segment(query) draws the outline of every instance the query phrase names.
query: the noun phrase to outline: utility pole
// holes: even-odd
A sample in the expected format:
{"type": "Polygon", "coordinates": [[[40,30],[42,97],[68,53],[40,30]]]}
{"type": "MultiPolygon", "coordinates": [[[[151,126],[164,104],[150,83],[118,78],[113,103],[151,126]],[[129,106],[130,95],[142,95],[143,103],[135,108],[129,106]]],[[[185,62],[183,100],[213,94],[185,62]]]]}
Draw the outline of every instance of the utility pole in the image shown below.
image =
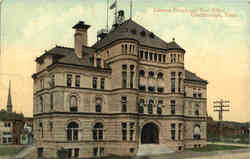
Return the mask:
{"type": "Polygon", "coordinates": [[[226,100],[221,99],[213,102],[214,106],[213,105],[214,109],[214,112],[219,112],[219,126],[220,140],[223,140],[223,112],[227,111],[231,111],[229,109],[230,106],[229,105],[230,101],[226,101],[226,100]]]}

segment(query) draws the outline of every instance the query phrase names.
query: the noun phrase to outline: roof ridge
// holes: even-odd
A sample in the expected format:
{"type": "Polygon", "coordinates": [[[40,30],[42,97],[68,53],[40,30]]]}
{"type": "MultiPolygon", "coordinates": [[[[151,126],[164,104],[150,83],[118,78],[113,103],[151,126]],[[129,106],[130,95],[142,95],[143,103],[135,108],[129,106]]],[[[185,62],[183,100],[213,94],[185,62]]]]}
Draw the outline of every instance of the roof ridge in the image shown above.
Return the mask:
{"type": "Polygon", "coordinates": [[[75,48],[67,47],[58,45],[57,44],[55,48],[59,48],[72,49],[73,50],[75,48]]]}

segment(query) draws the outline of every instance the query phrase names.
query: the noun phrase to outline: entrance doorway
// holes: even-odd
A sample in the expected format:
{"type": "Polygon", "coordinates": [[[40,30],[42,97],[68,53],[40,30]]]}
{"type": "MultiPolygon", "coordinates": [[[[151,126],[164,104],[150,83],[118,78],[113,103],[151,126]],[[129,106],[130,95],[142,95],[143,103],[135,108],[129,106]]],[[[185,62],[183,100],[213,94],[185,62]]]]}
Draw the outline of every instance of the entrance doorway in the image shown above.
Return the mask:
{"type": "Polygon", "coordinates": [[[142,129],[141,139],[141,143],[144,144],[159,144],[159,129],[157,125],[153,123],[149,123],[145,125],[144,125],[142,129]]]}

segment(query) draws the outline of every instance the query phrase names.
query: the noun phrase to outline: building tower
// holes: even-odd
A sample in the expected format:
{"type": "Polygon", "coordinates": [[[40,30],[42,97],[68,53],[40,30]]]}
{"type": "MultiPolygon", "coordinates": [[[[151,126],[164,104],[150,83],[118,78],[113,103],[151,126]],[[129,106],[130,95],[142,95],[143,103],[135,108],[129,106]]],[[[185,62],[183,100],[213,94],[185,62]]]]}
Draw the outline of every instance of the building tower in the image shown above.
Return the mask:
{"type": "Polygon", "coordinates": [[[7,112],[12,112],[12,107],[11,94],[11,81],[9,81],[9,88],[8,95],[7,108],[7,112]]]}

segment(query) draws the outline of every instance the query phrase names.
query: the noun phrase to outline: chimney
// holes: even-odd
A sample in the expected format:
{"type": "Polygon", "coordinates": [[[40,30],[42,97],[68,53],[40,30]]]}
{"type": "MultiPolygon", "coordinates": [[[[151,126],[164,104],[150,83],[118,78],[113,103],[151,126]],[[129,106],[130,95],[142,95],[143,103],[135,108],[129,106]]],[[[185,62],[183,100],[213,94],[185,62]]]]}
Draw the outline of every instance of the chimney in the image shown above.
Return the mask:
{"type": "Polygon", "coordinates": [[[80,58],[82,57],[83,53],[82,46],[88,46],[88,38],[87,31],[90,26],[90,25],[85,24],[84,21],[79,21],[75,26],[74,24],[73,29],[75,29],[74,40],[74,47],[76,55],[80,58]]]}

